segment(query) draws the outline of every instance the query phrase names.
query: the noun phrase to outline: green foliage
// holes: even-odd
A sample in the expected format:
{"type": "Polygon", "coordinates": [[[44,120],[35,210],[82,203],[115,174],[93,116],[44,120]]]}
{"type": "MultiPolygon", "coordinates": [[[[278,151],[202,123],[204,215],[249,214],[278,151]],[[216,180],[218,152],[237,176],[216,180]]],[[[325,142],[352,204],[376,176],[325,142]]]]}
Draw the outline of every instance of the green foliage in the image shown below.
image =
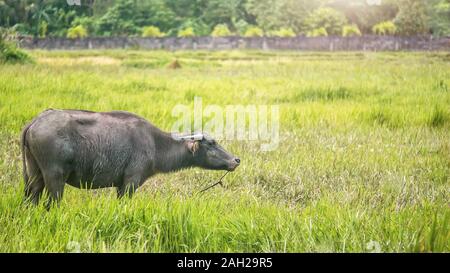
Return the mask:
{"type": "Polygon", "coordinates": [[[165,33],[161,32],[159,28],[155,26],[147,26],[142,29],[142,37],[164,37],[165,35],[165,33]]]}
{"type": "Polygon", "coordinates": [[[38,37],[42,35],[43,33],[45,37],[45,34],[44,29],[46,32],[47,24],[46,24],[41,23],[44,21],[50,21],[49,13],[49,9],[48,8],[45,4],[45,0],[37,0],[35,4],[30,6],[31,10],[31,19],[33,23],[34,27],[34,31],[33,32],[34,36],[38,37]]]}
{"type": "Polygon", "coordinates": [[[181,19],[167,6],[167,1],[163,0],[143,0],[139,1],[135,1],[133,8],[133,11],[135,15],[133,20],[136,26],[142,27],[152,25],[158,27],[162,31],[167,32],[174,28],[178,27],[180,23],[182,23],[181,19]]]}
{"type": "Polygon", "coordinates": [[[347,20],[343,14],[331,8],[328,8],[320,8],[314,11],[307,19],[308,25],[309,30],[315,31],[313,30],[325,29],[328,35],[341,35],[343,26],[346,24],[347,20]]]}
{"type": "Polygon", "coordinates": [[[211,34],[211,29],[203,20],[199,19],[190,19],[185,22],[178,28],[178,30],[177,28],[175,34],[173,29],[172,34],[173,34],[177,35],[180,30],[192,29],[194,34],[194,36],[207,36],[211,34]]]}
{"type": "Polygon", "coordinates": [[[322,28],[314,29],[310,31],[307,32],[306,36],[309,37],[319,37],[328,36],[328,34],[327,30],[323,27],[322,28]]]}
{"type": "Polygon", "coordinates": [[[0,63],[28,63],[32,61],[32,60],[29,55],[17,47],[14,43],[5,41],[0,41],[0,63]]]}
{"type": "Polygon", "coordinates": [[[48,23],[45,21],[41,21],[39,24],[38,31],[40,39],[41,38],[45,38],[47,33],[48,27],[48,23]]]}
{"type": "Polygon", "coordinates": [[[180,37],[194,37],[195,35],[194,29],[191,27],[187,27],[189,28],[182,29],[178,32],[177,36],[180,37]]]}
{"type": "Polygon", "coordinates": [[[87,30],[81,25],[77,25],[79,26],[70,27],[67,33],[67,38],[75,39],[78,38],[84,38],[88,36],[87,30]]]}
{"type": "Polygon", "coordinates": [[[431,28],[432,33],[437,36],[450,36],[450,0],[430,0],[430,5],[428,6],[429,20],[429,24],[431,28]]]}
{"type": "Polygon", "coordinates": [[[245,37],[263,37],[264,35],[264,31],[260,28],[256,26],[251,26],[249,27],[248,27],[244,34],[245,37]]]}
{"type": "Polygon", "coordinates": [[[281,28],[278,30],[269,32],[269,36],[276,37],[295,37],[296,35],[294,31],[290,28],[281,28]]]}
{"type": "Polygon", "coordinates": [[[212,31],[211,36],[216,37],[218,37],[231,36],[232,34],[227,25],[225,24],[220,24],[215,26],[213,32],[212,31]]]}
{"type": "Polygon", "coordinates": [[[250,24],[244,20],[240,19],[242,20],[237,21],[234,25],[236,29],[238,34],[240,35],[244,35],[246,30],[249,28],[250,24]]]}
{"type": "Polygon", "coordinates": [[[12,30],[0,28],[0,64],[5,63],[29,63],[33,62],[32,58],[26,53],[17,46],[16,39],[16,33],[12,30]]]}
{"type": "Polygon", "coordinates": [[[302,0],[248,0],[245,5],[247,11],[255,20],[255,22],[250,22],[261,28],[265,31],[268,32],[282,28],[290,28],[295,32],[299,33],[308,29],[307,24],[305,20],[312,11],[320,6],[320,1],[302,0]]]}
{"type": "Polygon", "coordinates": [[[342,36],[345,37],[360,36],[362,35],[360,30],[359,29],[357,25],[345,25],[342,30],[342,36]]]}
{"type": "Polygon", "coordinates": [[[296,33],[304,33],[310,29],[308,25],[308,17],[314,10],[318,9],[321,5],[321,1],[301,0],[282,0],[281,3],[280,26],[284,28],[290,28],[296,33]]]}
{"type": "Polygon", "coordinates": [[[364,0],[338,0],[334,1],[314,0],[138,0],[105,0],[99,1],[83,0],[81,6],[69,6],[64,0],[0,0],[0,26],[12,27],[18,25],[17,29],[22,34],[38,37],[51,36],[65,37],[70,27],[81,25],[93,36],[124,36],[142,35],[142,27],[154,26],[170,36],[177,36],[178,30],[192,27],[197,36],[210,35],[215,26],[224,24],[228,26],[230,31],[243,35],[249,26],[256,26],[269,34],[284,28],[291,29],[295,33],[306,33],[316,29],[325,28],[329,35],[341,35],[345,24],[357,25],[361,33],[370,33],[374,25],[381,21],[395,21],[398,28],[398,34],[409,35],[428,33],[438,36],[450,35],[450,4],[448,0],[383,0],[380,4],[372,5],[364,0]]]}
{"type": "Polygon", "coordinates": [[[55,36],[62,37],[67,35],[67,30],[71,27],[78,25],[79,23],[74,22],[78,20],[86,17],[87,16],[77,14],[76,10],[67,10],[67,11],[62,8],[54,8],[49,10],[49,15],[50,21],[48,21],[48,36],[55,36]]]}
{"type": "Polygon", "coordinates": [[[374,34],[381,35],[393,35],[396,33],[397,29],[397,28],[393,22],[391,21],[384,21],[386,22],[381,22],[373,26],[372,31],[374,34]]]}
{"type": "Polygon", "coordinates": [[[248,0],[246,4],[246,8],[248,12],[256,18],[257,25],[265,31],[276,29],[282,27],[280,17],[283,16],[281,11],[282,1],[274,0],[248,0]]]}
{"type": "Polygon", "coordinates": [[[119,0],[116,5],[110,8],[103,16],[99,18],[98,23],[98,31],[106,36],[134,34],[138,33],[140,30],[138,26],[136,26],[133,19],[135,18],[136,14],[134,11],[134,6],[133,1],[129,0],[119,0]]]}
{"type": "Polygon", "coordinates": [[[398,11],[398,7],[397,0],[380,0],[375,4],[369,2],[371,1],[363,0],[338,0],[333,2],[330,6],[344,14],[349,22],[358,26],[358,27],[362,33],[370,33],[372,26],[381,21],[385,21],[392,20],[396,15],[398,11]]]}
{"type": "MultiPolygon", "coordinates": [[[[205,7],[200,11],[203,15],[202,17],[205,23],[210,26],[215,26],[221,24],[225,24],[231,28],[237,28],[236,23],[240,21],[245,21],[249,20],[246,12],[245,5],[246,0],[226,0],[228,1],[220,0],[208,0],[204,2],[205,7]]],[[[201,2],[199,5],[202,6],[201,2]]]]}
{"type": "Polygon", "coordinates": [[[424,0],[399,0],[399,12],[395,18],[394,22],[397,27],[397,33],[401,35],[405,35],[407,36],[427,33],[429,30],[428,25],[428,21],[425,4],[424,0]]]}
{"type": "Polygon", "coordinates": [[[83,16],[81,17],[77,17],[72,21],[71,26],[74,27],[81,25],[82,27],[86,29],[87,33],[92,34],[96,33],[97,31],[97,27],[96,22],[93,17],[83,16]]]}

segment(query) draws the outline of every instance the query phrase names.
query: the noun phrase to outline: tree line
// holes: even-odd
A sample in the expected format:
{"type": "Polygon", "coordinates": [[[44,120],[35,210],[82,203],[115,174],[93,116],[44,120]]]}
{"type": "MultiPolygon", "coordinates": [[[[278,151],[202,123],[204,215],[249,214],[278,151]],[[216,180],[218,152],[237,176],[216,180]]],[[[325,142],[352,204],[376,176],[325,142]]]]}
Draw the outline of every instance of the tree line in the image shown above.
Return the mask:
{"type": "Polygon", "coordinates": [[[175,36],[183,37],[196,36],[222,36],[239,35],[251,37],[258,36],[275,36],[286,37],[299,35],[314,36],[340,35],[351,36],[366,34],[391,35],[423,35],[450,36],[450,0],[116,0],[0,0],[0,27],[9,28],[23,35],[79,38],[89,36],[137,36],[152,37],[175,36]]]}

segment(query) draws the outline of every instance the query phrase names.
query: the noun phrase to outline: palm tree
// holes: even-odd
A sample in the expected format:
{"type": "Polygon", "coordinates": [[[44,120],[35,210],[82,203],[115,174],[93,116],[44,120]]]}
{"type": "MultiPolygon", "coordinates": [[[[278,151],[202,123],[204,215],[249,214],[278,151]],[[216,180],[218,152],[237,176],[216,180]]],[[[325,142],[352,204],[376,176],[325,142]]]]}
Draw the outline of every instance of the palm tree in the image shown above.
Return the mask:
{"type": "Polygon", "coordinates": [[[30,7],[30,11],[32,15],[31,18],[34,25],[34,36],[38,38],[39,34],[40,26],[43,20],[44,20],[49,23],[50,19],[50,18],[47,12],[47,8],[48,8],[45,3],[45,0],[38,0],[34,2],[36,3],[31,4],[30,7]]]}

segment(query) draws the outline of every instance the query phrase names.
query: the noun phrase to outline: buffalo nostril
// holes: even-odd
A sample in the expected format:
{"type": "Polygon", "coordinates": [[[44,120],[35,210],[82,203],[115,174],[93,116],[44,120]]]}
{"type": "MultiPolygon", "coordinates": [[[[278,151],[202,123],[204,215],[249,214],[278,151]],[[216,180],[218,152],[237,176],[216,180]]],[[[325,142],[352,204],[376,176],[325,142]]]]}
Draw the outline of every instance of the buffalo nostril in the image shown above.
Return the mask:
{"type": "Polygon", "coordinates": [[[240,164],[238,163],[240,163],[240,159],[239,158],[235,158],[236,163],[240,164]]]}

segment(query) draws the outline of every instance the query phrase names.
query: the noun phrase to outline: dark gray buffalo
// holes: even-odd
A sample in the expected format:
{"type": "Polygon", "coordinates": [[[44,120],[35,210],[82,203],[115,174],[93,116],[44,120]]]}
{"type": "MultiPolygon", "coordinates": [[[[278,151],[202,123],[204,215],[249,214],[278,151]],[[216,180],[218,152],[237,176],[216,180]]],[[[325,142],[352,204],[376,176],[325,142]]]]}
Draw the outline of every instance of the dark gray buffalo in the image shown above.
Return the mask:
{"type": "Polygon", "coordinates": [[[75,110],[56,110],[50,109],[41,113],[29,124],[25,127],[21,135],[25,188],[25,197],[37,205],[45,187],[49,194],[48,206],[54,201],[59,201],[63,195],[65,183],[80,188],[95,189],[116,186],[119,198],[125,195],[131,196],[137,188],[145,182],[147,178],[157,173],[166,173],[190,167],[200,167],[205,169],[234,171],[241,161],[226,151],[208,136],[198,135],[181,137],[177,138],[157,128],[144,119],[134,114],[122,111],[102,112],[95,112],[75,110]]]}

